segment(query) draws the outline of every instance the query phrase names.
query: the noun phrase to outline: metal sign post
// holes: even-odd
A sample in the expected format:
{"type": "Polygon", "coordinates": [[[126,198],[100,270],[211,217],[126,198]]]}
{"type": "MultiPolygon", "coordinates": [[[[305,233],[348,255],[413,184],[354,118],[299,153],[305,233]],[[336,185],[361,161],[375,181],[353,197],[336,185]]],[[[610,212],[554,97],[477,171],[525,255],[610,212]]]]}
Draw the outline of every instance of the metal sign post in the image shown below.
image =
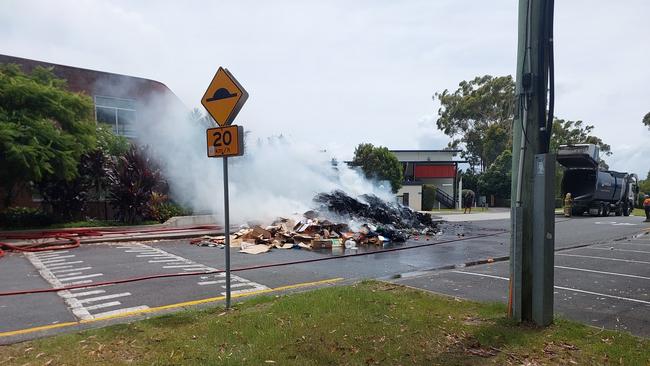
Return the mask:
{"type": "Polygon", "coordinates": [[[244,134],[242,126],[231,125],[239,111],[248,98],[248,94],[228,70],[220,67],[212,80],[201,101],[202,104],[220,127],[207,129],[206,133],[207,149],[207,157],[223,157],[224,203],[225,264],[226,300],[226,309],[230,309],[231,303],[230,245],[230,236],[228,170],[228,156],[241,156],[244,152],[243,138],[244,134]]]}
{"type": "Polygon", "coordinates": [[[226,308],[229,309],[231,302],[231,289],[230,266],[230,234],[229,211],[229,202],[228,179],[228,158],[226,155],[223,159],[223,168],[224,190],[224,222],[225,244],[225,256],[226,278],[226,308]]]}

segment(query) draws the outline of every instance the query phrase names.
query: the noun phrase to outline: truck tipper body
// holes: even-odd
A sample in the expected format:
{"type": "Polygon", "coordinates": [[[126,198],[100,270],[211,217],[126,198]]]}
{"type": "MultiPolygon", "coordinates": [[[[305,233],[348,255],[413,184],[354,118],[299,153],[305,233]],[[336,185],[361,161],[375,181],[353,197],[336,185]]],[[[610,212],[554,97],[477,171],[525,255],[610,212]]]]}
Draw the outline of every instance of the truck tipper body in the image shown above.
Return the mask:
{"type": "Polygon", "coordinates": [[[588,213],[594,216],[608,216],[611,212],[618,216],[629,216],[634,206],[635,197],[638,192],[638,179],[636,175],[623,172],[599,170],[599,150],[597,146],[592,144],[580,144],[578,145],[563,145],[558,148],[557,161],[566,168],[564,174],[561,185],[562,198],[569,192],[572,197],[572,215],[579,215],[588,213]]]}

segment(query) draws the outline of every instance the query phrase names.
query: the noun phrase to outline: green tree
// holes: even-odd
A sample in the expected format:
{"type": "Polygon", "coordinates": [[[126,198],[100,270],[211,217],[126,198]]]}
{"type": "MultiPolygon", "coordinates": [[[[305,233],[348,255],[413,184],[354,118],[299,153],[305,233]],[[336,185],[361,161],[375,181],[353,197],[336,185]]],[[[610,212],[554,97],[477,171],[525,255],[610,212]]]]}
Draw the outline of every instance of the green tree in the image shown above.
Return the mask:
{"type": "Polygon", "coordinates": [[[472,167],[478,167],[480,171],[485,171],[503,151],[510,148],[512,131],[511,127],[514,115],[514,96],[515,84],[511,76],[494,77],[489,75],[485,75],[472,80],[460,82],[457,91],[451,92],[446,89],[442,92],[434,94],[433,99],[440,101],[440,107],[438,111],[437,128],[453,139],[448,146],[455,148],[464,145],[463,157],[467,159],[472,167]]]}
{"type": "Polygon", "coordinates": [[[385,147],[380,146],[376,147],[369,143],[360,143],[355,150],[352,165],[360,167],[365,175],[370,179],[382,180],[389,181],[393,192],[395,193],[401,188],[403,180],[403,168],[396,156],[385,147]]]}
{"type": "Polygon", "coordinates": [[[510,150],[504,150],[496,159],[484,173],[480,175],[477,183],[479,191],[481,195],[494,195],[503,198],[510,198],[511,187],[512,155],[510,150]]]}
{"type": "Polygon", "coordinates": [[[0,64],[0,170],[1,184],[5,194],[5,206],[9,206],[18,190],[30,182],[39,182],[46,178],[71,180],[78,176],[78,165],[82,155],[96,148],[97,143],[92,100],[87,96],[65,90],[65,81],[55,77],[51,70],[37,67],[29,74],[24,73],[17,65],[7,64],[0,64]]]}
{"type": "Polygon", "coordinates": [[[650,128],[650,112],[644,116],[642,120],[643,124],[649,128],[650,128]]]}
{"type": "MultiPolygon", "coordinates": [[[[611,146],[603,142],[601,138],[591,134],[594,128],[594,125],[585,125],[582,120],[574,121],[554,118],[550,148],[550,152],[556,152],[560,145],[577,144],[596,144],[599,148],[601,157],[612,155],[611,146]]],[[[608,167],[604,159],[601,158],[600,164],[601,168],[607,169],[608,167]]]]}
{"type": "Polygon", "coordinates": [[[462,179],[463,188],[466,189],[471,190],[475,192],[478,192],[478,182],[480,175],[472,169],[471,168],[461,172],[460,175],[462,179]]]}
{"type": "Polygon", "coordinates": [[[98,200],[104,198],[108,184],[108,173],[114,159],[124,156],[131,144],[123,137],[114,135],[110,130],[97,125],[97,145],[95,149],[82,155],[78,167],[78,173],[76,177],[68,180],[54,176],[48,176],[41,180],[37,185],[44,202],[49,205],[55,218],[61,220],[73,220],[83,218],[88,200],[98,200]]]}

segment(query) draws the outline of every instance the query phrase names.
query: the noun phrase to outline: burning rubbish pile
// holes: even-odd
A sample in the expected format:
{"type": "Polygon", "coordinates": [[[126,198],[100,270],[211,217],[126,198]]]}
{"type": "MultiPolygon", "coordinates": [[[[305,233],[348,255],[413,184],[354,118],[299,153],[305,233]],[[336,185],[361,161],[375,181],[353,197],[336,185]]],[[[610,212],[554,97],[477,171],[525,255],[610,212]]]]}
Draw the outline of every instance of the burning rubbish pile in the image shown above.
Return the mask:
{"type": "MultiPolygon", "coordinates": [[[[331,193],[319,193],[313,199],[317,205],[316,209],[305,212],[299,220],[287,218],[279,218],[268,226],[246,225],[230,236],[231,247],[241,247],[241,252],[252,254],[267,252],[273,248],[282,249],[300,248],[305,249],[329,249],[339,247],[354,250],[359,245],[373,245],[380,246],[390,242],[397,243],[404,242],[411,236],[434,235],[439,232],[437,225],[433,223],[430,215],[419,213],[399,204],[387,202],[374,195],[362,195],[358,199],[338,190],[331,193]]],[[[193,240],[192,244],[223,247],[225,243],[225,235],[216,237],[204,237],[193,240]]]]}

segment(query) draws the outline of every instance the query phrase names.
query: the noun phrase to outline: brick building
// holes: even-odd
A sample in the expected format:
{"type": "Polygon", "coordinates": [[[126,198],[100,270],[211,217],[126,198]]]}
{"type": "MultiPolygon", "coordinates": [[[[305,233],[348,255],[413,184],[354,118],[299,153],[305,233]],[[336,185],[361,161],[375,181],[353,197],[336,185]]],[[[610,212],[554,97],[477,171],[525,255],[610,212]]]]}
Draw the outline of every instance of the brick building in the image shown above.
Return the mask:
{"type": "MultiPolygon", "coordinates": [[[[159,116],[150,112],[156,108],[147,108],[146,114],[144,106],[154,103],[171,107],[187,109],[176,95],[164,84],[158,81],[142,78],[57,64],[0,54],[0,64],[16,64],[21,66],[24,72],[28,73],[38,66],[49,68],[58,77],[66,80],[69,91],[86,94],[93,99],[95,110],[95,119],[97,123],[105,124],[112,129],[115,134],[124,136],[133,141],[137,142],[137,124],[154,123],[159,116]]],[[[40,206],[40,200],[35,194],[26,189],[18,195],[13,205],[18,206],[36,207],[40,206]]],[[[106,216],[110,210],[104,202],[90,205],[90,216],[106,216]]],[[[0,209],[2,204],[5,193],[0,190],[0,209]]],[[[160,109],[160,113],[165,113],[164,109],[160,109]]]]}

